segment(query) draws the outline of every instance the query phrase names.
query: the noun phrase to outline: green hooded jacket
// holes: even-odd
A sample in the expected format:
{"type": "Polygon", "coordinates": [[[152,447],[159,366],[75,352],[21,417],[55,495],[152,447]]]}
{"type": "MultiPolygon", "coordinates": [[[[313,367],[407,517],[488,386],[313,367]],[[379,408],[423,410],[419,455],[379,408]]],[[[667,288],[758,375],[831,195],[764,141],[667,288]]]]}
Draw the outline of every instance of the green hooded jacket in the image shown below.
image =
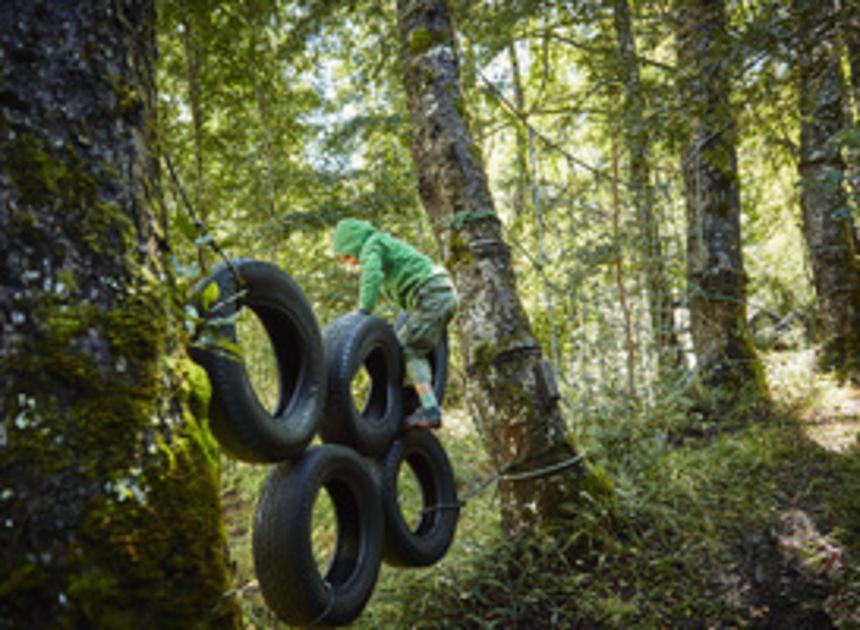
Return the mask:
{"type": "Polygon", "coordinates": [[[414,291],[427,279],[442,270],[434,266],[432,260],[409,245],[375,228],[368,222],[356,219],[344,219],[336,225],[333,241],[334,256],[351,255],[358,259],[361,266],[359,296],[359,307],[371,313],[376,305],[381,293],[404,309],[409,309],[414,291]]]}

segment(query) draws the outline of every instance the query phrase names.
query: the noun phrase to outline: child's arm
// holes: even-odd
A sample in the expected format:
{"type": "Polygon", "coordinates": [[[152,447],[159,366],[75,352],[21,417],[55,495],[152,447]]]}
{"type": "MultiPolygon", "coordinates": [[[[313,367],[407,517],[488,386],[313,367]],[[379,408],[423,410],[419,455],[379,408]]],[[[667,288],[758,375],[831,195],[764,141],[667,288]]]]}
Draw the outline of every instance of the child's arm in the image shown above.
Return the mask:
{"type": "Polygon", "coordinates": [[[372,246],[367,246],[362,250],[360,259],[361,269],[359,295],[359,309],[364,311],[368,314],[372,312],[378,300],[380,292],[384,279],[384,272],[382,259],[378,250],[372,246]]]}

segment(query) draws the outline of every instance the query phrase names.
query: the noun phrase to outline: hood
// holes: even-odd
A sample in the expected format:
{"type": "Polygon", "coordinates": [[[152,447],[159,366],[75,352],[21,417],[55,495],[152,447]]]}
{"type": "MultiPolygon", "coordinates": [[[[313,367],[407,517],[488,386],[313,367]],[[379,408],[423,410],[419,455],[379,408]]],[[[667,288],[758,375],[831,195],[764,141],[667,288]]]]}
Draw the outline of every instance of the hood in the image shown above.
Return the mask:
{"type": "Polygon", "coordinates": [[[358,258],[362,248],[366,241],[378,231],[369,223],[365,221],[356,219],[343,219],[336,226],[332,245],[335,256],[346,255],[350,255],[358,258]]]}

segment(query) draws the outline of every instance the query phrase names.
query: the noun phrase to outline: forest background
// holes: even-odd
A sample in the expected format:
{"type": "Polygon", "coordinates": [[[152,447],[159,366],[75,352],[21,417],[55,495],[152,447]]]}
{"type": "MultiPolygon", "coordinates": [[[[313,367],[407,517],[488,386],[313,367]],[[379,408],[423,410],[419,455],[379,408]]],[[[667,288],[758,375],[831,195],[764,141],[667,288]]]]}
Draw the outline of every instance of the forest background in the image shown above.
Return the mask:
{"type": "MultiPolygon", "coordinates": [[[[860,295],[856,227],[860,184],[860,16],[850,3],[619,0],[586,2],[254,2],[168,0],[133,4],[146,34],[119,23],[117,40],[134,58],[113,89],[120,117],[143,128],[158,171],[146,193],[168,288],[157,300],[176,305],[171,338],[152,348],[142,332],[122,343],[107,333],[108,346],[135,355],[182,355],[188,291],[225,255],[277,262],[304,288],[322,326],[356,307],[355,278],[339,271],[330,254],[330,231],[339,218],[360,216],[446,262],[464,296],[463,312],[452,328],[452,374],[442,437],[467,498],[453,549],[440,565],[417,572],[386,568],[358,627],[856,627],[860,622],[860,487],[857,450],[860,295]],[[581,454],[589,463],[546,484],[510,484],[496,478],[508,463],[499,435],[546,416],[561,427],[547,445],[516,437],[523,453],[581,454]],[[460,154],[478,183],[459,194],[434,169],[430,127],[450,123],[468,149],[460,154]],[[521,345],[493,334],[503,316],[515,319],[521,345]],[[426,90],[435,87],[449,118],[433,121],[426,90]],[[440,47],[453,50],[457,68],[429,66],[440,47]],[[483,292],[473,276],[505,286],[495,298],[483,292]],[[503,315],[486,311],[503,292],[503,315]],[[510,403],[511,387],[534,393],[510,403]],[[501,410],[488,419],[484,397],[501,410]]],[[[140,518],[157,513],[177,529],[199,526],[177,516],[187,510],[220,528],[189,546],[189,557],[207,557],[224,535],[230,551],[203,589],[220,602],[219,623],[271,628],[279,623],[260,598],[249,555],[251,514],[265,468],[222,458],[198,425],[200,401],[186,391],[174,406],[195,411],[159,424],[153,450],[173,462],[164,468],[126,460],[101,438],[78,438],[67,427],[93,429],[92,401],[104,399],[101,385],[84,390],[87,402],[65,405],[91,374],[81,354],[100,362],[100,345],[83,343],[95,321],[128,334],[142,325],[149,293],[123,286],[121,299],[144,305],[126,319],[92,314],[77,291],[86,285],[76,267],[56,265],[47,291],[63,316],[15,294],[28,280],[25,257],[7,254],[2,273],[4,399],[0,467],[4,546],[0,591],[5,619],[31,620],[48,613],[109,628],[123,607],[151,608],[135,589],[181,570],[192,590],[203,584],[204,564],[159,560],[165,551],[150,546],[140,518]],[[190,497],[209,496],[206,508],[171,497],[164,512],[137,496],[188,485],[188,470],[202,471],[211,486],[187,490],[190,497]],[[66,498],[71,474],[87,499],[60,523],[36,495],[66,498]],[[44,363],[13,364],[23,348],[60,366],[35,379],[44,363]],[[64,438],[47,449],[39,437],[60,427],[64,438]],[[82,560],[56,542],[67,531],[82,560]],[[135,570],[144,549],[153,556],[144,571],[135,570]],[[111,452],[98,463],[86,453],[111,452]]],[[[26,99],[3,98],[4,172],[4,253],[49,232],[36,217],[73,206],[91,217],[106,210],[80,191],[74,164],[57,145],[39,153],[21,140],[26,99]],[[15,168],[46,175],[36,195],[15,168]]],[[[260,323],[249,313],[239,320],[243,353],[262,398],[274,396],[273,357],[260,323]]],[[[115,431],[110,412],[150,417],[129,402],[160,396],[146,367],[118,370],[130,377],[97,425],[115,431]]],[[[202,603],[165,595],[164,615],[198,619],[202,603]]],[[[171,365],[171,392],[194,380],[193,368],[179,359],[171,365]]],[[[330,507],[322,506],[317,544],[331,545],[330,507]]],[[[19,31],[45,17],[22,9],[15,22],[19,31]]],[[[37,65],[39,55],[6,54],[17,63],[37,65]]],[[[143,423],[130,430],[130,442],[154,431],[143,423]]],[[[93,218],[86,228],[98,231],[113,220],[93,218]]]]}

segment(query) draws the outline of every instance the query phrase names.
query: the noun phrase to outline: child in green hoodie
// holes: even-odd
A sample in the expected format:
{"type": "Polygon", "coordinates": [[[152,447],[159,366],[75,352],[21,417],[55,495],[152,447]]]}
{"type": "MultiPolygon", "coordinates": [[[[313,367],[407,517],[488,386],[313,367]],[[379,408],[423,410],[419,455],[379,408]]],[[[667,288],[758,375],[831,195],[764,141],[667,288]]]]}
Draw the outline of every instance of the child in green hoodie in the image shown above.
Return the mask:
{"type": "Polygon", "coordinates": [[[409,316],[396,332],[403,350],[407,378],[415,388],[421,403],[420,409],[404,420],[404,426],[412,428],[439,428],[441,424],[441,411],[433,390],[431,369],[426,357],[441,337],[457,306],[456,293],[446,270],[406,243],[378,230],[365,220],[345,219],[336,224],[333,241],[334,255],[342,266],[360,271],[358,311],[365,314],[371,314],[381,294],[409,312],[409,316]]]}

